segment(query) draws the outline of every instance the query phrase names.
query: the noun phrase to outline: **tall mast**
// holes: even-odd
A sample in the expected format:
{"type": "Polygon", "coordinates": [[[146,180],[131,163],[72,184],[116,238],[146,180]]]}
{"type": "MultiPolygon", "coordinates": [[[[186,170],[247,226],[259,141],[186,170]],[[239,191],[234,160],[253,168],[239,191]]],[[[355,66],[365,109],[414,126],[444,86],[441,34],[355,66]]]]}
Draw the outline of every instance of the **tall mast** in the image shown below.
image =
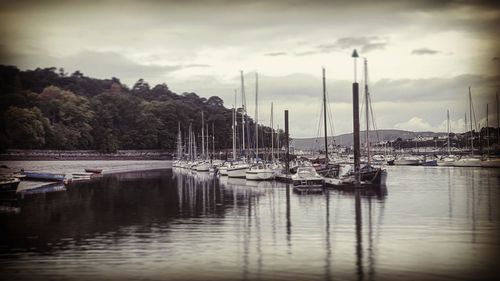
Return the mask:
{"type": "Polygon", "coordinates": [[[450,152],[450,130],[451,132],[449,115],[449,110],[447,110],[447,125],[448,139],[447,137],[448,141],[447,140],[448,144],[448,155],[452,154],[450,152]]]}
{"type": "MultiPolygon", "coordinates": [[[[196,136],[194,132],[193,133],[193,144],[194,154],[194,158],[196,159],[198,155],[197,152],[196,140],[196,136]]],[[[199,135],[198,136],[199,138],[199,135]]]]}
{"type": "Polygon", "coordinates": [[[322,75],[323,95],[323,107],[324,127],[324,131],[325,137],[324,135],[325,153],[325,163],[327,164],[329,161],[328,155],[327,128],[327,113],[326,94],[326,90],[325,73],[325,69],[323,66],[322,71],[322,75]]]}
{"type": "Polygon", "coordinates": [[[246,159],[246,155],[245,134],[245,118],[246,114],[245,101],[246,100],[245,95],[244,80],[243,71],[240,71],[241,83],[242,103],[242,147],[244,154],[244,155],[246,159]]]}
{"type": "Polygon", "coordinates": [[[209,127],[207,123],[206,125],[206,159],[210,158],[209,157],[210,152],[209,151],[209,127]]]}
{"type": "Polygon", "coordinates": [[[468,147],[467,136],[467,115],[465,112],[464,119],[464,127],[465,143],[465,149],[469,148],[468,147]]]}
{"type": "Polygon", "coordinates": [[[357,59],[359,56],[356,50],[354,50],[352,55],[354,62],[354,82],[352,85],[353,109],[353,135],[354,157],[354,167],[355,181],[356,185],[360,183],[360,143],[359,108],[359,85],[357,82],[357,77],[356,73],[357,65],[357,59]]]}
{"type": "Polygon", "coordinates": [[[488,148],[487,153],[489,157],[490,144],[489,141],[489,116],[488,118],[489,112],[488,113],[489,109],[489,105],[487,103],[486,112],[486,130],[487,146],[488,148]]]}
{"type": "Polygon", "coordinates": [[[204,139],[205,141],[204,134],[204,113],[203,110],[201,113],[202,117],[202,125],[201,129],[202,133],[201,139],[202,149],[202,158],[205,158],[205,152],[204,139]]]}
{"type": "Polygon", "coordinates": [[[270,123],[271,131],[271,159],[273,163],[274,161],[274,134],[273,117],[273,103],[271,103],[271,119],[270,123]]]}
{"type": "Polygon", "coordinates": [[[259,154],[258,151],[258,74],[256,71],[255,76],[256,82],[255,95],[255,152],[256,156],[255,160],[257,163],[259,154]]]}
{"type": "Polygon", "coordinates": [[[177,148],[177,156],[178,160],[181,159],[182,149],[182,139],[180,125],[180,120],[178,123],[178,131],[177,148]]]}
{"type": "Polygon", "coordinates": [[[474,137],[473,133],[473,129],[472,122],[473,124],[472,111],[472,101],[471,92],[471,88],[469,85],[469,111],[470,123],[471,141],[471,153],[473,156],[474,152],[474,140],[473,142],[474,137]]]}
{"type": "Polygon", "coordinates": [[[212,154],[215,159],[215,141],[214,128],[214,124],[212,121],[212,154]]]}
{"type": "Polygon", "coordinates": [[[192,159],[192,151],[193,153],[192,148],[192,123],[190,123],[189,126],[189,131],[188,135],[189,133],[188,149],[188,157],[191,161],[192,159]]]}
{"type": "Polygon", "coordinates": [[[232,130],[233,148],[233,161],[236,161],[236,121],[236,104],[237,92],[235,89],[235,102],[233,107],[232,118],[232,130]]]}
{"type": "Polygon", "coordinates": [[[279,162],[280,159],[280,135],[279,124],[277,127],[277,158],[279,162]]]}
{"type": "Polygon", "coordinates": [[[367,154],[367,164],[370,165],[370,155],[369,136],[369,128],[370,130],[369,123],[369,99],[368,78],[368,73],[367,60],[368,59],[364,58],[364,83],[365,99],[365,103],[366,123],[366,132],[365,143],[367,154]]]}
{"type": "Polygon", "coordinates": [[[496,111],[497,115],[497,143],[500,144],[500,126],[499,109],[499,104],[498,93],[496,93],[496,105],[497,113],[496,111]]]}

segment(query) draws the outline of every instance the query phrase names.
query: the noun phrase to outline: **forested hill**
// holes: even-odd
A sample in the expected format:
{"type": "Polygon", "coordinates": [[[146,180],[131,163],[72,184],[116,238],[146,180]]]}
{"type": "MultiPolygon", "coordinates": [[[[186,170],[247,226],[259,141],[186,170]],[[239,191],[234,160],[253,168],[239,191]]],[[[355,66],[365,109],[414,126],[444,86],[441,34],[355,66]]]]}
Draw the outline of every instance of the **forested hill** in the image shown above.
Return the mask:
{"type": "MultiPolygon", "coordinates": [[[[232,146],[231,131],[232,110],[224,107],[223,100],[216,96],[205,98],[193,93],[176,94],[169,89],[166,84],[159,84],[152,87],[143,79],[139,79],[131,89],[122,84],[118,78],[100,79],[88,77],[78,71],[68,75],[61,69],[49,68],[21,71],[14,66],[0,66],[0,150],[11,148],[36,149],[94,149],[106,152],[111,152],[121,149],[175,149],[179,121],[184,135],[191,122],[195,134],[201,134],[201,112],[203,112],[211,134],[213,123],[216,148],[228,148],[232,146]]],[[[265,143],[269,143],[270,134],[263,134],[266,138],[265,143]]],[[[253,122],[250,118],[250,128],[254,128],[253,122]]]]}

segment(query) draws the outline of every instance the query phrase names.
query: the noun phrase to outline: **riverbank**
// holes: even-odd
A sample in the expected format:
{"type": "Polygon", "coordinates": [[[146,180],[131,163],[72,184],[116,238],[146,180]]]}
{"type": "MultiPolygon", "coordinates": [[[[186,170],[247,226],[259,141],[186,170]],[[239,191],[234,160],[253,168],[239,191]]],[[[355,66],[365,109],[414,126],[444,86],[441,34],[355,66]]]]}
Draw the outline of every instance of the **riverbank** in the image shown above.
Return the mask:
{"type": "Polygon", "coordinates": [[[94,150],[34,150],[14,149],[10,149],[5,152],[0,154],[0,161],[4,161],[15,160],[19,161],[40,160],[171,160],[172,156],[171,152],[163,150],[119,150],[114,153],[104,153],[94,150]]]}
{"type": "MultiPolygon", "coordinates": [[[[166,160],[66,160],[46,161],[48,160],[38,161],[0,161],[0,164],[4,169],[12,171],[18,171],[22,169],[26,171],[31,171],[53,173],[65,173],[67,178],[71,178],[73,173],[83,173],[85,168],[91,168],[102,169],[102,174],[108,174],[129,172],[162,169],[167,169],[172,167],[172,161],[166,160]]],[[[36,188],[47,184],[47,182],[41,182],[22,180],[18,187],[18,192],[24,190],[36,188]]]]}

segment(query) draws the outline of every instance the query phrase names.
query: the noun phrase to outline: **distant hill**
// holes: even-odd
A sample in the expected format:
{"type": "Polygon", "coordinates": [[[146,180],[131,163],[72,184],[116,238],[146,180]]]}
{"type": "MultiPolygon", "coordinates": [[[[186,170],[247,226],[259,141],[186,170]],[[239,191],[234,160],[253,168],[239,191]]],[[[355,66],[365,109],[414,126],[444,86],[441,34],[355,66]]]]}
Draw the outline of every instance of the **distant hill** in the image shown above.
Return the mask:
{"type": "MultiPolygon", "coordinates": [[[[370,131],[370,138],[373,142],[394,140],[400,138],[403,140],[412,139],[419,136],[423,137],[427,137],[446,136],[447,133],[443,132],[416,132],[400,130],[394,130],[384,130],[370,131]]],[[[319,138],[295,138],[291,141],[291,145],[296,149],[306,150],[313,149],[322,149],[324,146],[324,141],[323,136],[319,138]]],[[[333,137],[328,137],[328,144],[332,143],[334,137],[336,145],[350,146],[353,145],[353,133],[344,134],[333,137]]],[[[361,131],[361,143],[365,142],[365,131],[361,131]]]]}

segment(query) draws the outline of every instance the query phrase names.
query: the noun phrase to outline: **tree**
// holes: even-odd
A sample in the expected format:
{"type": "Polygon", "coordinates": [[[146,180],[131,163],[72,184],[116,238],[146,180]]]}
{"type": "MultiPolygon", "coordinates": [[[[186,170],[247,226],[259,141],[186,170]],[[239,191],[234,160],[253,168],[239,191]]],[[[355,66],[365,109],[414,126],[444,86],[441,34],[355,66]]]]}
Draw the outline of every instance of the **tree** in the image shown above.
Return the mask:
{"type": "Polygon", "coordinates": [[[47,119],[43,117],[41,111],[36,107],[28,109],[10,106],[5,113],[6,131],[6,138],[9,143],[9,147],[31,149],[42,148],[45,143],[46,130],[50,130],[50,126],[47,119]]]}

